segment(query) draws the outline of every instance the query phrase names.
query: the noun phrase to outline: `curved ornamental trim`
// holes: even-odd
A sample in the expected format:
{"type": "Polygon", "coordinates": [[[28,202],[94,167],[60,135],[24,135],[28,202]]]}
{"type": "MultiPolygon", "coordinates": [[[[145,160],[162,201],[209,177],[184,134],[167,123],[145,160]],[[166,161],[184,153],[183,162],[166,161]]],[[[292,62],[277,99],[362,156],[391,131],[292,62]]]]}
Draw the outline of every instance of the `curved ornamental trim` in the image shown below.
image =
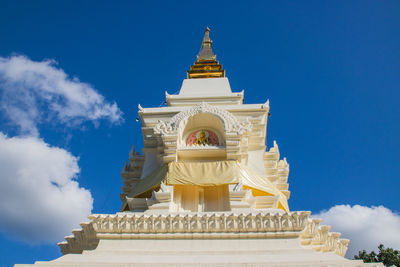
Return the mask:
{"type": "Polygon", "coordinates": [[[93,227],[97,233],[182,233],[239,232],[243,233],[258,232],[301,232],[306,226],[310,212],[293,212],[289,213],[277,213],[273,214],[267,213],[242,213],[238,214],[230,213],[213,213],[165,215],[164,214],[156,215],[149,215],[145,214],[137,215],[133,214],[125,215],[120,214],[114,215],[90,215],[89,217],[92,221],[93,227]]]}
{"type": "Polygon", "coordinates": [[[252,127],[251,123],[248,119],[243,122],[239,122],[236,117],[229,112],[220,108],[210,105],[204,102],[201,103],[185,111],[180,112],[174,116],[167,122],[159,120],[157,124],[154,129],[156,134],[169,135],[176,135],[179,129],[183,127],[187,119],[197,114],[204,113],[208,113],[217,116],[223,123],[225,132],[235,132],[238,134],[242,134],[247,131],[251,131],[252,127]]]}

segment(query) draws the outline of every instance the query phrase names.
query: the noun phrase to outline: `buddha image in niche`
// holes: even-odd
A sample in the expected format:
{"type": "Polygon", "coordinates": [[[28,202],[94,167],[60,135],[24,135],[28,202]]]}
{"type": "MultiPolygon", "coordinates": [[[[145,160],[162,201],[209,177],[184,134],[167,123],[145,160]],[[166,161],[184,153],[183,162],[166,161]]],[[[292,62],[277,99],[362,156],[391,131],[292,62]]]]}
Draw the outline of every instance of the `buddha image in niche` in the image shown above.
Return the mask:
{"type": "Polygon", "coordinates": [[[208,145],[217,146],[219,145],[219,141],[218,137],[213,131],[207,130],[198,130],[189,134],[189,135],[186,140],[186,145],[191,146],[193,145],[198,146],[203,146],[208,145]]]}
{"type": "Polygon", "coordinates": [[[199,136],[196,141],[195,144],[198,145],[203,145],[207,144],[208,146],[209,142],[209,138],[207,136],[206,138],[206,133],[204,131],[200,131],[199,136]]]}

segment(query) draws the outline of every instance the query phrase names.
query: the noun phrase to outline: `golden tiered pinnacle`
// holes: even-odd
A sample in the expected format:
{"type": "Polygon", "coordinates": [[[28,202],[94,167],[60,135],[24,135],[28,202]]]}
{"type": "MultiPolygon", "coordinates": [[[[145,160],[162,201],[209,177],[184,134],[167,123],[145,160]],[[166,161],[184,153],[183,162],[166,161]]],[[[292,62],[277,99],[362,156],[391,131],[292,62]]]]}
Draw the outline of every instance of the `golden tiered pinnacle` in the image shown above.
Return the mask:
{"type": "Polygon", "coordinates": [[[223,70],[222,65],[216,60],[216,56],[212,50],[212,42],[209,36],[210,29],[207,27],[205,31],[204,37],[202,43],[202,47],[197,57],[197,61],[193,64],[188,72],[188,79],[201,78],[218,78],[225,77],[225,70],[223,70]]]}

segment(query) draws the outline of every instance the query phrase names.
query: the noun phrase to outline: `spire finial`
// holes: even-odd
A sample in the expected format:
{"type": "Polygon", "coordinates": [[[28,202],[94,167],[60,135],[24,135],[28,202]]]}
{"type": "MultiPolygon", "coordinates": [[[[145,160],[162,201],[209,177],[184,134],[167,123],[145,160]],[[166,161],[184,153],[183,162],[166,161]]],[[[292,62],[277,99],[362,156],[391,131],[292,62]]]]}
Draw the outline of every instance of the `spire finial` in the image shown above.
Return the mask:
{"type": "Polygon", "coordinates": [[[197,58],[198,62],[200,60],[215,60],[216,58],[212,50],[212,42],[209,36],[210,29],[208,28],[210,27],[206,27],[202,43],[202,47],[201,50],[198,55],[197,58]]]}
{"type": "Polygon", "coordinates": [[[212,42],[209,35],[210,30],[209,27],[206,27],[203,38],[202,43],[201,49],[197,57],[197,61],[192,65],[187,73],[189,79],[198,78],[221,78],[225,77],[225,70],[223,70],[222,65],[217,61],[215,56],[212,50],[212,42]]]}

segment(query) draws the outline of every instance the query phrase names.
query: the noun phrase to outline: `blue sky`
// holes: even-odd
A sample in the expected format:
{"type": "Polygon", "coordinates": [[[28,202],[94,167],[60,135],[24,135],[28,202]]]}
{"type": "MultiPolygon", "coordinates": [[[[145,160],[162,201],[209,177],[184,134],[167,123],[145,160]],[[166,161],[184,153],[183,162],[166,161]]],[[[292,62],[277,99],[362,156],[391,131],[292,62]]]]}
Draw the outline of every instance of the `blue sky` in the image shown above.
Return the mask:
{"type": "MultiPolygon", "coordinates": [[[[400,199],[398,194],[400,183],[400,105],[400,2],[395,1],[185,1],[180,2],[158,1],[63,1],[0,1],[0,56],[7,64],[11,58],[24,58],[25,62],[40,62],[50,68],[64,72],[71,83],[85,84],[91,94],[105,97],[99,102],[87,104],[109,111],[93,119],[88,113],[66,118],[63,112],[55,112],[52,105],[56,101],[62,108],[66,105],[60,94],[50,99],[35,99],[39,115],[35,119],[36,134],[29,130],[21,130],[20,118],[0,109],[0,130],[7,140],[11,138],[34,138],[39,146],[46,145],[71,153],[60,155],[68,164],[76,158],[80,171],[71,171],[70,176],[76,176],[80,187],[89,190],[93,201],[92,213],[115,213],[120,207],[121,178],[120,171],[133,144],[139,151],[142,147],[141,126],[136,121],[138,104],[147,107],[159,106],[164,100],[164,91],[175,94],[200,48],[204,27],[210,26],[214,51],[224,68],[234,91],[245,90],[245,103],[263,103],[270,98],[271,115],[268,126],[268,146],[276,139],[282,156],[287,157],[290,167],[289,183],[292,194],[289,204],[292,210],[310,210],[315,214],[339,205],[350,205],[349,210],[355,212],[354,205],[364,206],[372,214],[381,214],[374,206],[384,205],[395,226],[399,226],[400,199]],[[114,103],[118,110],[110,111],[114,103]],[[44,64],[44,59],[55,62],[44,64]]],[[[4,217],[0,224],[0,266],[54,259],[61,255],[55,243],[37,236],[28,241],[10,227],[16,222],[4,217]]],[[[2,106],[8,106],[15,102],[20,110],[30,111],[30,105],[21,106],[21,93],[3,82],[0,86],[2,106]]],[[[23,214],[30,209],[29,202],[18,207],[16,212],[23,214]]],[[[14,178],[0,173],[4,191],[8,190],[6,180],[14,178]]],[[[35,85],[25,82],[24,93],[34,90],[35,85]]],[[[400,239],[387,241],[400,250],[400,239]]],[[[25,196],[11,195],[4,204],[25,196]]],[[[32,227],[21,223],[19,230],[32,227]]],[[[379,243],[365,245],[375,248],[379,243]]],[[[68,208],[68,200],[62,206],[68,208]]]]}

